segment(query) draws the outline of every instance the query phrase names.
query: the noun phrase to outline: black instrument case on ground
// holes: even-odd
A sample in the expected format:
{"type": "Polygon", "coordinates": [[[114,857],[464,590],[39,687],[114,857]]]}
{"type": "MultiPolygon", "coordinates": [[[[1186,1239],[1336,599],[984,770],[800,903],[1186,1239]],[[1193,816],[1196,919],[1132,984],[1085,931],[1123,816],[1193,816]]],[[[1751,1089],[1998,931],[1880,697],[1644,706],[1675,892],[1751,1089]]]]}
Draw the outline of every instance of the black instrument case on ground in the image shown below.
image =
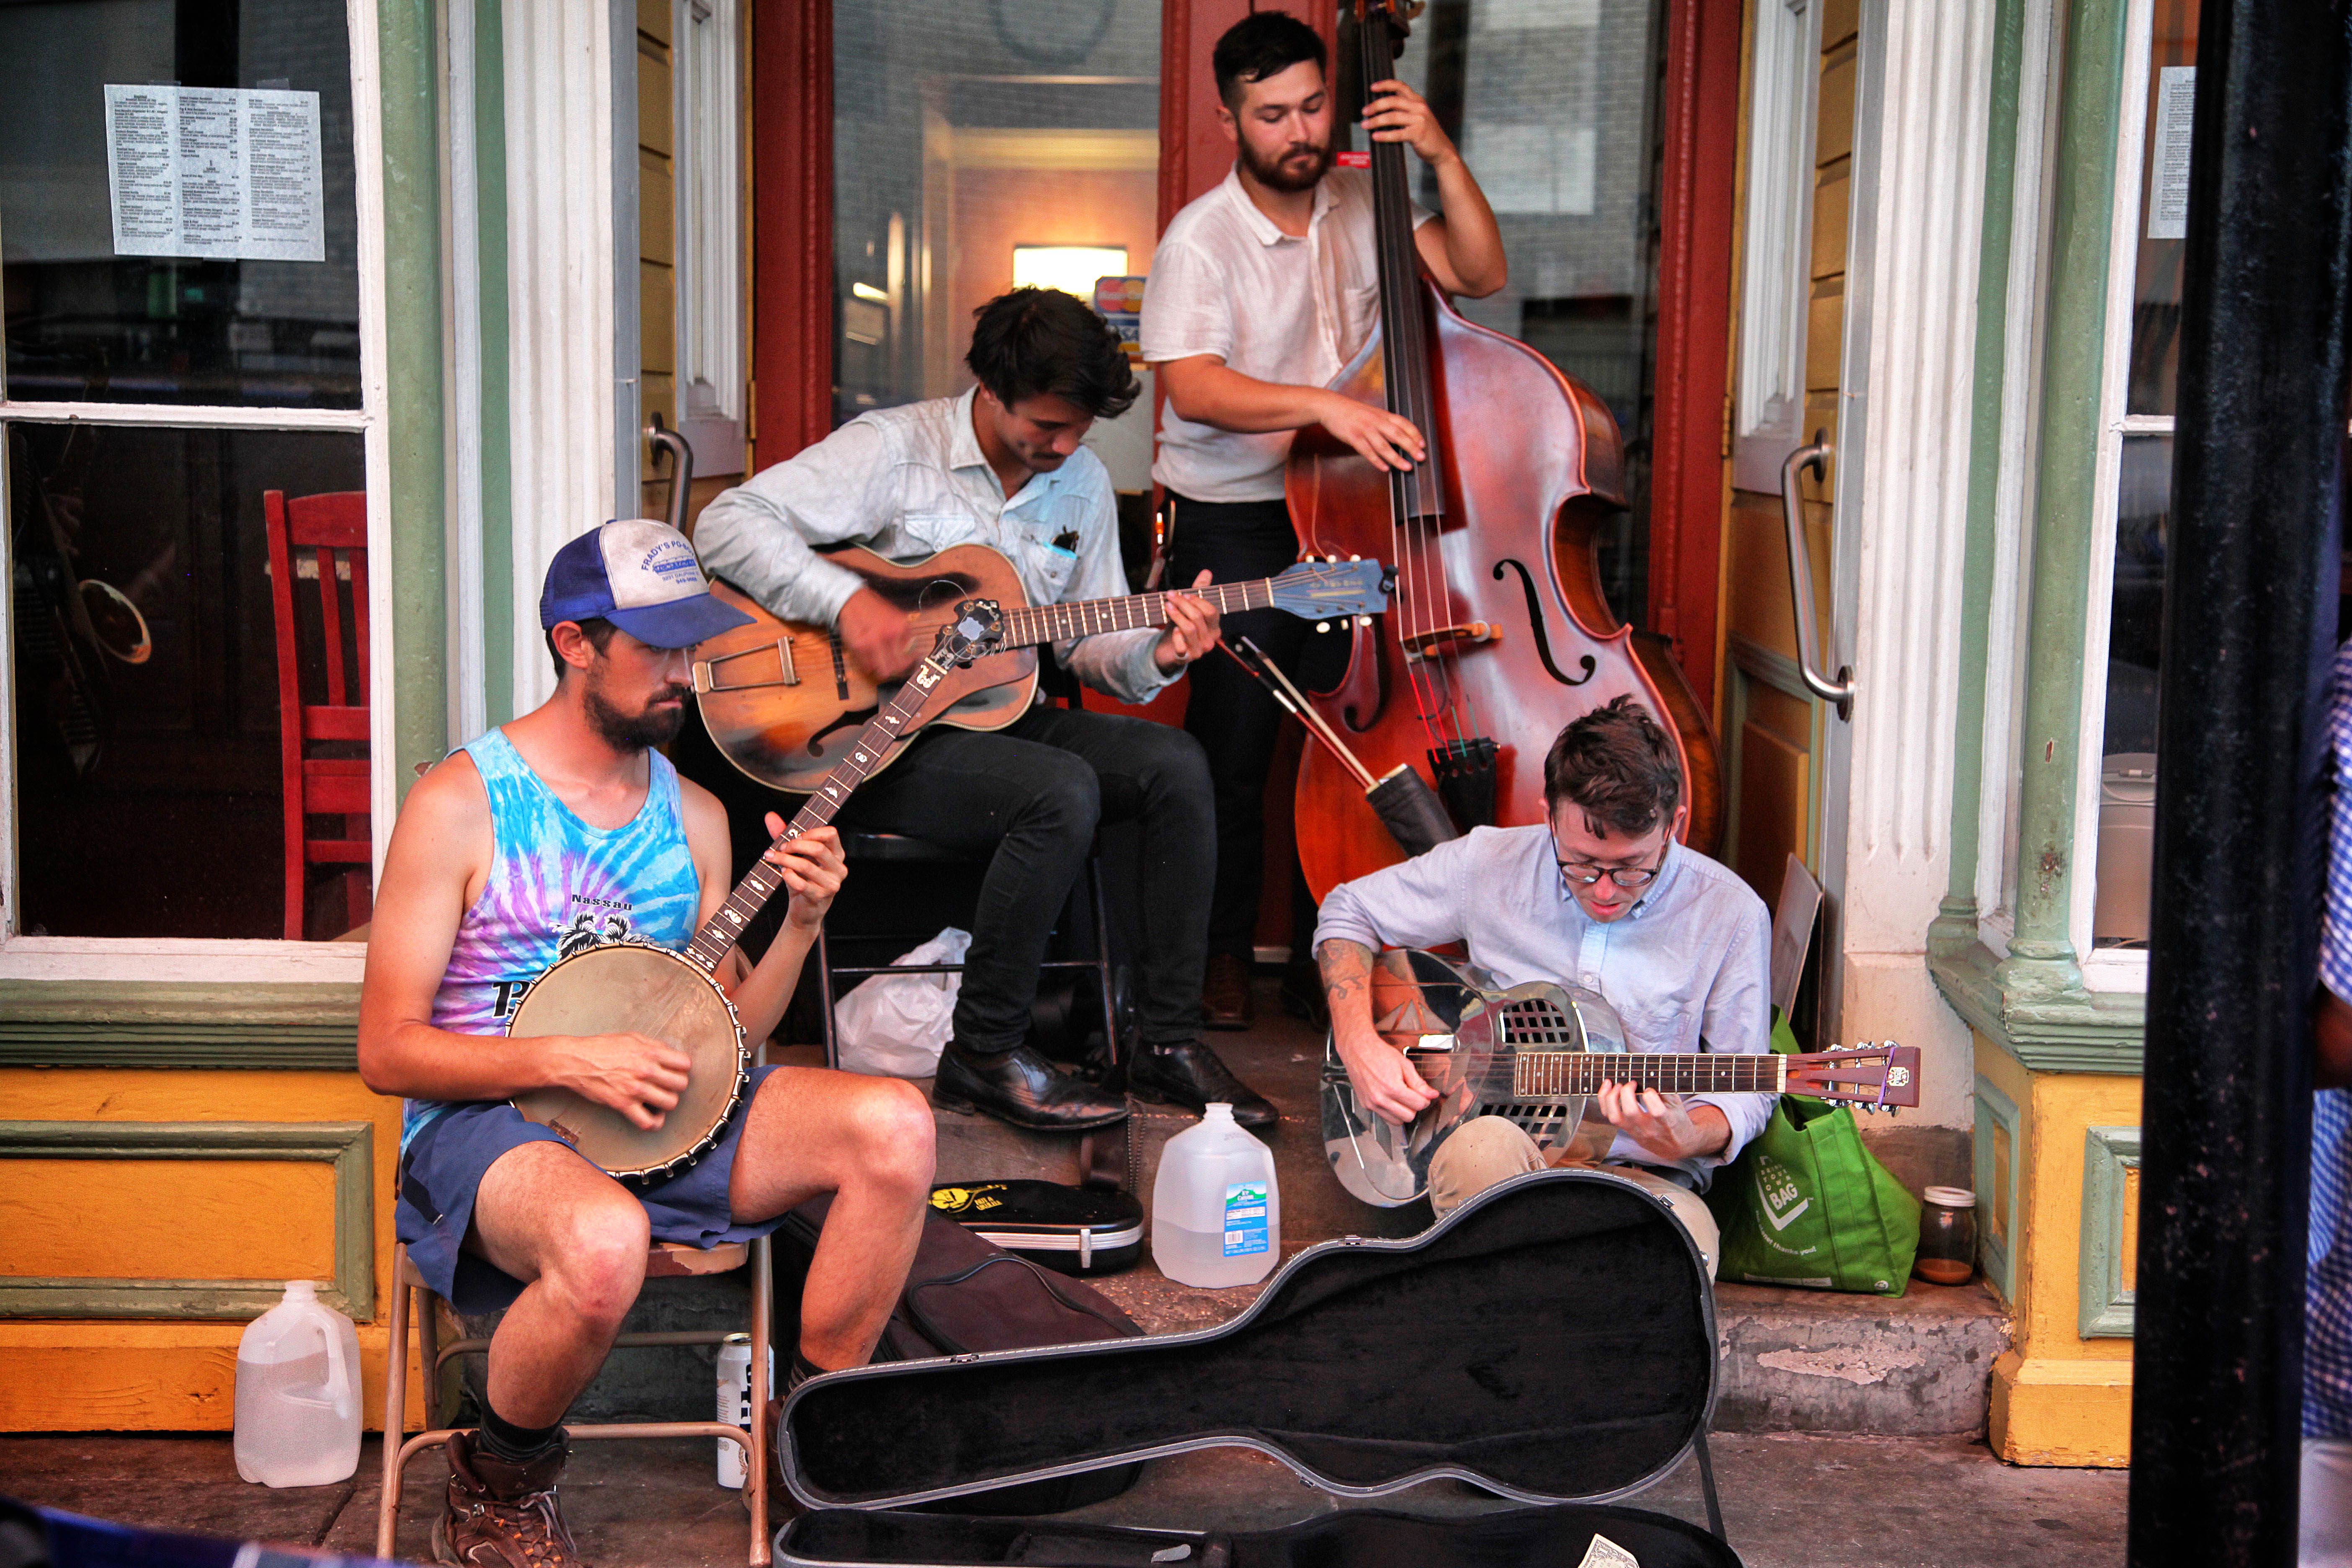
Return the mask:
{"type": "Polygon", "coordinates": [[[810,1380],[782,1410],[783,1466],[792,1491],[812,1509],[779,1538],[779,1563],[818,1565],[1197,1563],[1207,1568],[1286,1564],[1580,1564],[1596,1531],[1633,1553],[1641,1568],[1737,1568],[1738,1556],[1716,1535],[1662,1514],[1607,1506],[1662,1479],[1696,1447],[1713,1511],[1704,1439],[1714,1403],[1717,1351],[1711,1293],[1697,1250],[1662,1202],[1622,1176],[1580,1170],[1535,1173],[1490,1188],[1415,1238],[1328,1242],[1292,1258],[1242,1316],[1198,1332],[873,1366],[810,1380]],[[1363,1499],[1450,1476],[1535,1508],[1445,1521],[1349,1509],[1272,1532],[1223,1533],[1214,1520],[1182,1521],[1178,1531],[1136,1531],[892,1510],[1116,1464],[1229,1444],[1263,1450],[1330,1494],[1363,1499]]]}
{"type": "Polygon", "coordinates": [[[1039,1180],[1012,1179],[968,1183],[933,1187],[930,1206],[990,1243],[1064,1274],[1083,1277],[1097,1276],[1127,1269],[1140,1258],[1145,1217],[1140,1201],[1129,1192],[1112,1187],[1076,1186],[1039,1180]]]}

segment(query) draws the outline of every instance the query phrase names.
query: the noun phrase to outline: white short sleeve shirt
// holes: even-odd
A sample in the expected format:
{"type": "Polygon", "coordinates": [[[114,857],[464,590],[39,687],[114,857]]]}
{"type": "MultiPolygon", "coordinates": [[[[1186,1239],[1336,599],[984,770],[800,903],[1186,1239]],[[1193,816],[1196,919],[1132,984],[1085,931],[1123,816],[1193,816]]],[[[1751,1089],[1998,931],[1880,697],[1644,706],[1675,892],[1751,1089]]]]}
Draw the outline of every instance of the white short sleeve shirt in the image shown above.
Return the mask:
{"type": "MultiPolygon", "coordinates": [[[[1287,236],[1253,203],[1235,173],[1176,215],[1156,248],[1141,311],[1140,342],[1145,361],[1156,363],[1208,354],[1255,380],[1291,385],[1327,385],[1372,335],[1380,319],[1370,176],[1361,170],[1334,168],[1318,185],[1307,237],[1287,236]]],[[[1279,500],[1292,432],[1235,433],[1184,420],[1170,405],[1163,413],[1154,479],[1174,493],[1202,502],[1279,500]]],[[[1433,215],[1414,206],[1415,227],[1433,215]]]]}

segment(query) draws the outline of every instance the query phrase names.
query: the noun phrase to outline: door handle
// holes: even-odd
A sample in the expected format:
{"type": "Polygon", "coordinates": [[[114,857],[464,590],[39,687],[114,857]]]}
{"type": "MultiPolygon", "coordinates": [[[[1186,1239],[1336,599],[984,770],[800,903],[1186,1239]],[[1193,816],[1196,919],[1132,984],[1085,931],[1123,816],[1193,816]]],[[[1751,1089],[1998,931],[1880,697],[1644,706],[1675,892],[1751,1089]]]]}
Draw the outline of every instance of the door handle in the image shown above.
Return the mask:
{"type": "Polygon", "coordinates": [[[1818,625],[1809,548],[1804,531],[1799,476],[1806,468],[1813,468],[1816,479],[1825,479],[1827,460],[1834,456],[1835,447],[1818,431],[1812,443],[1790,452],[1781,468],[1781,489],[1801,675],[1805,686],[1816,696],[1833,704],[1840,720],[1850,721],[1854,688],[1852,667],[1841,666],[1833,679],[1821,673],[1822,661],[1817,645],[1818,625]]]}
{"type": "Polygon", "coordinates": [[[672,529],[683,532],[693,475],[694,459],[690,446],[681,434],[667,427],[659,411],[656,409],[644,431],[645,437],[652,444],[669,452],[671,458],[670,486],[667,522],[672,529]]]}

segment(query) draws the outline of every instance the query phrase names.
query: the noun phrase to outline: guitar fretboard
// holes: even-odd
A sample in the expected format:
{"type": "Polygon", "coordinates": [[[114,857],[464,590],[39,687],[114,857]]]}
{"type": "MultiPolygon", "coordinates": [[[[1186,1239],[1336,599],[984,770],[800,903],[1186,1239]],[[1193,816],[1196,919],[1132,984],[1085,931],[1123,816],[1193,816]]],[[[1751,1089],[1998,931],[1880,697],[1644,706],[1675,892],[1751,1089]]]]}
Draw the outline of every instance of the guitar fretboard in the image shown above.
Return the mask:
{"type": "MultiPolygon", "coordinates": [[[[771,847],[789,842],[828,823],[856,788],[870,776],[950,668],[944,654],[935,654],[918,666],[888,702],[875,714],[771,847]]],[[[707,972],[712,972],[751,922],[782,885],[782,875],[762,857],[688,943],[685,955],[707,972]]]]}
{"type": "Polygon", "coordinates": [[[1672,1093],[1760,1091],[1778,1092],[1783,1088],[1785,1059],[1776,1055],[1740,1053],[1657,1054],[1590,1054],[1571,1052],[1521,1053],[1513,1058],[1513,1098],[1528,1100],[1598,1093],[1603,1081],[1630,1082],[1672,1093]]]}
{"type": "MultiPolygon", "coordinates": [[[[1163,626],[1169,622],[1167,590],[1124,597],[1013,608],[1004,613],[1005,631],[1001,644],[1007,648],[1068,640],[1106,632],[1163,626]]],[[[1262,579],[1183,590],[1214,605],[1223,614],[1271,607],[1275,602],[1271,579],[1262,579]]]]}

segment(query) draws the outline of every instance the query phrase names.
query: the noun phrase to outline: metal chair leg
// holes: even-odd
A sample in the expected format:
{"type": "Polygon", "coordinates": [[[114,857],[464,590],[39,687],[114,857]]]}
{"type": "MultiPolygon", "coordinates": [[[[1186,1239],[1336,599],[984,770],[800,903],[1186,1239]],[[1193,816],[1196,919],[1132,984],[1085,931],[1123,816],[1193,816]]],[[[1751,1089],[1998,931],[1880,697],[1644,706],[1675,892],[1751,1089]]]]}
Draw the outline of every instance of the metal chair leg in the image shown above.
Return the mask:
{"type": "Polygon", "coordinates": [[[752,1420],[747,1460],[746,1492],[751,1512],[751,1568],[767,1568],[772,1557],[769,1526],[769,1469],[767,1409],[770,1395],[768,1365],[772,1345],[773,1321],[771,1242],[765,1237],[755,1239],[751,1245],[751,1406],[752,1420]]]}
{"type": "MultiPolygon", "coordinates": [[[[380,1559],[393,1561],[403,1469],[401,1452],[404,1446],[409,1300],[404,1246],[396,1247],[393,1274],[383,1438],[383,1470],[375,1554],[380,1559]]],[[[426,1376],[434,1375],[428,1361],[426,1376]]]]}
{"type": "Polygon", "coordinates": [[[1101,873],[1099,844],[1090,849],[1087,860],[1088,889],[1092,909],[1097,978],[1104,1021],[1107,1052],[1114,1080],[1123,1087],[1124,1043],[1120,1038],[1112,982],[1113,967],[1107,909],[1101,873]]]}
{"type": "Polygon", "coordinates": [[[821,921],[816,940],[817,976],[820,987],[821,1025],[824,1051],[824,1064],[828,1068],[838,1069],[840,1065],[835,1013],[835,998],[827,926],[821,921]]]}

